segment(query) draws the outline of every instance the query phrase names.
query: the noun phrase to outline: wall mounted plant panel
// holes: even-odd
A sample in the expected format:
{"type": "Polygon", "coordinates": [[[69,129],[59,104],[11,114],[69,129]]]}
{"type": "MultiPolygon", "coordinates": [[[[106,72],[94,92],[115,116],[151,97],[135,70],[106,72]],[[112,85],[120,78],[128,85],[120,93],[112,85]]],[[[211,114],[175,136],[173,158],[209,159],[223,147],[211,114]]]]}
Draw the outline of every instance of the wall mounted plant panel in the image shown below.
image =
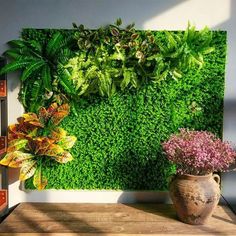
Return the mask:
{"type": "MultiPolygon", "coordinates": [[[[77,136],[77,141],[71,151],[75,159],[69,163],[62,165],[44,160],[42,171],[49,181],[46,189],[111,189],[134,190],[167,190],[169,176],[174,173],[175,169],[165,158],[160,144],[181,127],[193,128],[199,130],[208,130],[222,137],[223,114],[224,82],[226,51],[226,32],[222,31],[213,32],[212,46],[216,49],[211,53],[206,55],[204,59],[205,63],[201,69],[193,69],[185,73],[182,78],[176,80],[168,77],[155,83],[147,78],[143,85],[136,89],[117,91],[114,95],[107,98],[96,95],[90,96],[82,96],[73,103],[77,114],[72,113],[60,124],[69,134],[77,136]]],[[[22,38],[46,42],[52,33],[59,31],[57,30],[44,30],[24,29],[22,33],[22,38]]],[[[32,179],[28,179],[25,184],[27,189],[34,189],[32,179]]],[[[156,37],[163,38],[163,32],[151,32],[156,37]]],[[[68,35],[73,34],[74,30],[59,30],[68,35]]]]}

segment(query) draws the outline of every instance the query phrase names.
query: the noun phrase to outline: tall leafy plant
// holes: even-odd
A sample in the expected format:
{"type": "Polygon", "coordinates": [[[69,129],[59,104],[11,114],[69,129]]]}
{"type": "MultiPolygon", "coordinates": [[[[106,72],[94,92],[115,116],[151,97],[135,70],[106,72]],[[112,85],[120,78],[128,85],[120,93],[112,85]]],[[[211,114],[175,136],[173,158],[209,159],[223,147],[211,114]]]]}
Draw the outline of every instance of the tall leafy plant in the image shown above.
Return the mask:
{"type": "Polygon", "coordinates": [[[67,132],[63,129],[56,126],[69,114],[69,104],[64,104],[59,106],[55,103],[50,105],[48,109],[41,107],[38,115],[34,113],[25,113],[22,117],[18,118],[18,123],[13,125],[9,126],[8,141],[8,147],[6,155],[0,162],[0,164],[14,168],[21,168],[19,179],[22,181],[34,176],[33,181],[34,186],[39,190],[44,189],[48,181],[45,176],[42,175],[42,163],[45,159],[49,160],[51,159],[59,163],[66,163],[74,159],[73,158],[69,151],[76,141],[76,137],[72,136],[67,136],[67,132]]]}
{"type": "Polygon", "coordinates": [[[57,79],[57,72],[56,68],[58,63],[65,63],[73,54],[68,46],[71,42],[71,37],[65,38],[60,32],[56,32],[51,38],[46,45],[34,40],[27,41],[22,39],[9,41],[8,44],[11,47],[4,54],[12,60],[7,65],[0,70],[0,74],[20,70],[22,71],[20,78],[21,82],[21,89],[19,95],[20,100],[26,109],[32,111],[37,111],[39,107],[43,105],[48,99],[52,98],[58,102],[59,101],[58,96],[59,92],[53,87],[57,79]]]}

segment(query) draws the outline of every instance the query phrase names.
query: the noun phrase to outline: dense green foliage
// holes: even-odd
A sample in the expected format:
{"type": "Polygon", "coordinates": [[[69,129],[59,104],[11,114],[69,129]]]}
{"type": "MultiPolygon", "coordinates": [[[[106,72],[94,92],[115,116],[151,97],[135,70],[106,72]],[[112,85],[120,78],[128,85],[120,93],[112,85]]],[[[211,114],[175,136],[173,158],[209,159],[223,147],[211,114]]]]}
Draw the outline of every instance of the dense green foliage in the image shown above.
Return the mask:
{"type": "MultiPolygon", "coordinates": [[[[71,135],[75,135],[78,140],[71,152],[75,159],[66,165],[58,165],[44,161],[43,173],[50,181],[46,188],[67,189],[118,189],[165,190],[167,186],[167,180],[174,170],[163,155],[160,143],[168,138],[170,134],[175,132],[181,127],[187,127],[199,130],[208,130],[220,136],[222,135],[223,113],[224,79],[226,48],[226,32],[213,32],[209,48],[215,47],[215,51],[204,56],[205,63],[200,70],[194,67],[190,70],[182,70],[181,78],[174,80],[171,76],[167,75],[165,80],[159,80],[155,84],[147,77],[138,89],[132,88],[124,91],[120,90],[108,98],[95,95],[88,97],[84,96],[74,102],[77,115],[71,114],[63,121],[62,125],[71,135]]],[[[47,40],[48,35],[53,34],[58,30],[37,30],[25,29],[22,34],[24,39],[47,40]]],[[[160,32],[153,32],[156,38],[163,40],[166,33],[160,32]]],[[[26,184],[26,188],[34,188],[30,179],[26,184]]],[[[202,57],[200,56],[198,65],[202,66],[202,57]]],[[[71,31],[60,31],[64,34],[70,34],[71,31]]],[[[185,33],[179,32],[171,32],[177,35],[185,33]]],[[[181,66],[185,67],[183,62],[181,66]]]]}
{"type": "Polygon", "coordinates": [[[21,88],[19,96],[20,100],[25,107],[26,111],[37,112],[40,106],[47,106],[53,102],[61,103],[66,102],[71,102],[72,109],[75,102],[79,97],[97,93],[102,96],[111,96],[118,90],[126,90],[132,88],[137,88],[142,84],[151,81],[158,83],[162,80],[171,77],[174,79],[180,79],[189,69],[203,66],[205,55],[215,50],[211,44],[212,40],[212,33],[207,27],[200,31],[196,31],[195,27],[188,25],[187,29],[183,32],[172,32],[164,31],[162,35],[151,31],[139,31],[135,30],[134,25],[129,25],[125,28],[121,27],[122,20],[118,19],[115,25],[108,25],[95,30],[85,29],[82,24],[79,28],[74,24],[75,29],[70,31],[56,30],[44,30],[40,31],[34,30],[24,31],[22,35],[23,39],[13,40],[8,43],[10,47],[4,54],[12,60],[4,67],[0,70],[0,74],[17,70],[21,70],[21,88]]]}

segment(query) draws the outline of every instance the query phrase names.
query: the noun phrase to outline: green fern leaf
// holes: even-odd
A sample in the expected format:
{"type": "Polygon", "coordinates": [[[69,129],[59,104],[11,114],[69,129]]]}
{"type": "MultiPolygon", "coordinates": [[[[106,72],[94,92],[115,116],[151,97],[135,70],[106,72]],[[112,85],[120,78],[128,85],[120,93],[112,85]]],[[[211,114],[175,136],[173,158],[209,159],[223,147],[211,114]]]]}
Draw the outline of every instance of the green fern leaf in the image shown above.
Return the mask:
{"type": "Polygon", "coordinates": [[[8,57],[9,58],[16,60],[18,60],[22,59],[22,56],[19,50],[17,49],[10,49],[6,51],[5,51],[3,55],[8,57]]]}
{"type": "Polygon", "coordinates": [[[20,81],[25,81],[31,74],[32,76],[32,73],[38,70],[44,65],[45,65],[45,61],[41,60],[36,60],[35,62],[31,63],[30,64],[23,72],[23,73],[20,79],[22,80],[20,81]]]}
{"type": "Polygon", "coordinates": [[[44,65],[46,66],[43,66],[42,71],[42,78],[44,86],[45,89],[49,91],[52,91],[52,80],[50,67],[48,65],[44,65]]]}
{"type": "Polygon", "coordinates": [[[2,74],[18,70],[19,69],[25,68],[28,65],[32,63],[28,60],[16,60],[18,61],[14,61],[10,63],[9,63],[3,67],[0,71],[0,74],[2,74]]]}
{"type": "Polygon", "coordinates": [[[25,108],[27,107],[26,94],[26,93],[28,89],[28,83],[26,82],[27,83],[22,83],[21,86],[18,96],[19,100],[22,104],[24,107],[25,108]]]}
{"type": "Polygon", "coordinates": [[[68,70],[66,69],[65,69],[61,71],[59,75],[59,82],[64,89],[68,94],[76,94],[76,92],[71,80],[68,78],[71,76],[68,70]]]}
{"type": "Polygon", "coordinates": [[[42,102],[42,97],[39,95],[42,94],[42,81],[40,80],[35,80],[32,86],[30,96],[30,106],[29,110],[32,112],[36,112],[37,111],[39,107],[43,105],[42,102]]]}
{"type": "Polygon", "coordinates": [[[20,48],[25,47],[25,42],[22,40],[12,40],[7,43],[7,44],[13,48],[20,48]]]}
{"type": "Polygon", "coordinates": [[[63,40],[63,37],[61,33],[60,32],[56,32],[58,33],[55,33],[49,41],[46,48],[46,52],[48,56],[53,56],[57,51],[58,50],[61,48],[61,44],[63,40]]]}

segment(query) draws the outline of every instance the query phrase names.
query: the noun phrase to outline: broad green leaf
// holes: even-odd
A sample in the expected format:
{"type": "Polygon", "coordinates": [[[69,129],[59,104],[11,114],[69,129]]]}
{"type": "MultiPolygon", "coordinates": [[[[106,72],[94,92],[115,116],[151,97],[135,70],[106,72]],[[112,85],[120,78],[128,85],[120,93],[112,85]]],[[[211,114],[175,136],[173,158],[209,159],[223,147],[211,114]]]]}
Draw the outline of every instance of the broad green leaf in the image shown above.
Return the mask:
{"type": "Polygon", "coordinates": [[[25,147],[28,142],[28,140],[26,139],[16,139],[14,140],[13,140],[9,142],[8,141],[8,146],[7,151],[8,153],[11,152],[19,150],[23,148],[25,148],[25,147]]]}
{"type": "Polygon", "coordinates": [[[62,153],[55,156],[53,156],[53,159],[58,162],[64,164],[62,163],[66,163],[69,162],[73,160],[73,158],[71,154],[69,152],[65,151],[66,152],[62,152],[62,153]]]}
{"type": "Polygon", "coordinates": [[[30,40],[28,43],[33,50],[33,51],[37,51],[41,56],[42,53],[42,47],[41,43],[35,40],[30,40]]]}
{"type": "Polygon", "coordinates": [[[215,51],[215,48],[213,47],[209,47],[205,49],[202,51],[202,54],[205,54],[203,55],[208,54],[212,52],[215,51]]]}
{"type": "Polygon", "coordinates": [[[34,160],[28,160],[24,162],[21,168],[20,173],[19,180],[23,181],[27,179],[28,179],[33,176],[37,168],[37,162],[34,160]]]}
{"type": "Polygon", "coordinates": [[[24,163],[25,162],[34,157],[32,154],[26,153],[19,151],[15,151],[13,152],[7,153],[3,159],[0,162],[1,165],[10,166],[8,167],[16,168],[21,167],[24,163]]]}
{"type": "Polygon", "coordinates": [[[33,180],[33,184],[36,188],[38,190],[43,190],[47,184],[48,182],[48,181],[45,176],[42,175],[42,170],[41,165],[40,168],[39,166],[35,172],[33,180]]]}
{"type": "Polygon", "coordinates": [[[77,139],[75,136],[68,136],[61,138],[62,139],[58,142],[58,146],[59,145],[64,149],[66,150],[72,148],[75,143],[77,139]]]}
{"type": "Polygon", "coordinates": [[[31,62],[29,66],[26,66],[26,68],[23,72],[22,76],[20,77],[21,81],[24,81],[33,74],[33,72],[37,71],[38,70],[44,65],[45,65],[45,61],[43,60],[37,60],[33,62],[31,62]]]}

